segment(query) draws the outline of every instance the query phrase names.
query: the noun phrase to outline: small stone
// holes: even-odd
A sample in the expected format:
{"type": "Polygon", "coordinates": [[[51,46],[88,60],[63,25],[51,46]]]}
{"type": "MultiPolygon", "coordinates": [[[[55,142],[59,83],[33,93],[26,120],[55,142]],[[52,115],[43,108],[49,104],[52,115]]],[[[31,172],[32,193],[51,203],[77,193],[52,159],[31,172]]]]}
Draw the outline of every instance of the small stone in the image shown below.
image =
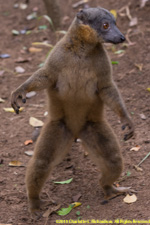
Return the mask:
{"type": "Polygon", "coordinates": [[[34,143],[37,139],[40,133],[40,128],[35,128],[32,134],[32,139],[34,143]]]}

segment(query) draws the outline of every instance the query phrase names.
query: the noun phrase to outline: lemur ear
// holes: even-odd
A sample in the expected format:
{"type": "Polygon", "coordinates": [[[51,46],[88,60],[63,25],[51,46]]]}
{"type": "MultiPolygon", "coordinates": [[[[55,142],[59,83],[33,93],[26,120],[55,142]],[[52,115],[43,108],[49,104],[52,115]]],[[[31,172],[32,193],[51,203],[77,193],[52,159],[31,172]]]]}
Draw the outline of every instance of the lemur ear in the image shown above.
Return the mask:
{"type": "Polygon", "coordinates": [[[84,21],[86,17],[86,14],[84,10],[80,10],[77,14],[78,15],[76,15],[79,20],[84,21]]]}

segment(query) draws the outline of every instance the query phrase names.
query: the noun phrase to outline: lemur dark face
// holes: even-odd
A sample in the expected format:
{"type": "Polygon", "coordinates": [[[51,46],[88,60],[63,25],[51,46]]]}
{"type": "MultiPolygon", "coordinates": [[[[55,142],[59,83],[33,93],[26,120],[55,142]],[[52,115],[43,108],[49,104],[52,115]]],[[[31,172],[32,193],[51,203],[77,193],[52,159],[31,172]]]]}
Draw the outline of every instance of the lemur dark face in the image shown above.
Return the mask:
{"type": "Polygon", "coordinates": [[[121,43],[126,40],[125,39],[124,35],[122,34],[118,28],[117,28],[115,19],[113,15],[107,10],[102,8],[87,8],[89,9],[84,9],[77,13],[77,19],[78,19],[80,23],[87,25],[88,25],[93,28],[104,41],[105,42],[107,42],[115,44],[121,43]]]}

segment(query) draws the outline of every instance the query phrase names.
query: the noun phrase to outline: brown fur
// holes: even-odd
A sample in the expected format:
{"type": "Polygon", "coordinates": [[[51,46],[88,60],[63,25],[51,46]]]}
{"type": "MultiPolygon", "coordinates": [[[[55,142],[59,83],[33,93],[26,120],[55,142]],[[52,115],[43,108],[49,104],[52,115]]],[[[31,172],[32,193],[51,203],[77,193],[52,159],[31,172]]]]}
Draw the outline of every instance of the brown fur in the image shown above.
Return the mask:
{"type": "Polygon", "coordinates": [[[118,179],[122,171],[122,159],[119,145],[113,132],[104,118],[104,104],[106,104],[120,116],[123,123],[130,128],[128,138],[133,135],[133,126],[117,88],[113,81],[111,64],[103,45],[95,30],[88,25],[78,24],[75,20],[65,36],[55,47],[49,56],[43,68],[34,73],[29,79],[12,93],[12,105],[16,112],[18,112],[18,106],[17,99],[20,95],[25,102],[25,94],[30,91],[37,90],[47,89],[49,108],[49,117],[36,144],[34,154],[28,166],[26,174],[26,184],[30,208],[31,211],[38,209],[41,203],[39,195],[46,179],[54,166],[59,163],[71,147],[73,140],[81,137],[83,145],[91,155],[101,170],[101,176],[100,183],[107,198],[111,197],[119,193],[127,191],[127,188],[119,189],[113,187],[113,183],[118,179]]]}

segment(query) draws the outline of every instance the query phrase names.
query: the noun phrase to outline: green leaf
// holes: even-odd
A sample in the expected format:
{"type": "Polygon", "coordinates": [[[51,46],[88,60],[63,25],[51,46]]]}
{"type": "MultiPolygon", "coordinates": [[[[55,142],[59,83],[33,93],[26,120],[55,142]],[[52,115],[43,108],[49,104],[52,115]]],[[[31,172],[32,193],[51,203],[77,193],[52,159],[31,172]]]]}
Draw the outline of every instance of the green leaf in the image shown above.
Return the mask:
{"type": "Polygon", "coordinates": [[[40,68],[44,66],[44,63],[40,63],[38,66],[39,68],[40,66],[40,68]]]}
{"type": "Polygon", "coordinates": [[[87,209],[90,209],[90,207],[91,206],[87,205],[87,209]]]}
{"type": "Polygon", "coordinates": [[[71,206],[70,204],[68,208],[62,208],[58,211],[57,212],[58,215],[63,216],[64,216],[70,213],[73,208],[74,205],[71,204],[71,206]]]}
{"type": "Polygon", "coordinates": [[[117,61],[111,61],[112,65],[118,64],[117,65],[120,63],[117,61]]]}
{"type": "Polygon", "coordinates": [[[81,220],[83,218],[80,216],[76,219],[81,220]]]}
{"type": "Polygon", "coordinates": [[[73,178],[71,178],[65,181],[54,181],[55,184],[68,184],[72,182],[73,178]]]}
{"type": "Polygon", "coordinates": [[[39,25],[39,30],[43,30],[47,29],[47,25],[41,25],[40,27],[39,25]]]}
{"type": "Polygon", "coordinates": [[[131,172],[129,171],[127,171],[126,175],[129,176],[131,175],[131,172]]]}
{"type": "Polygon", "coordinates": [[[77,211],[76,214],[78,216],[80,216],[80,211],[77,211]]]}
{"type": "Polygon", "coordinates": [[[125,52],[125,50],[120,50],[113,52],[116,54],[120,54],[125,52]]]}

